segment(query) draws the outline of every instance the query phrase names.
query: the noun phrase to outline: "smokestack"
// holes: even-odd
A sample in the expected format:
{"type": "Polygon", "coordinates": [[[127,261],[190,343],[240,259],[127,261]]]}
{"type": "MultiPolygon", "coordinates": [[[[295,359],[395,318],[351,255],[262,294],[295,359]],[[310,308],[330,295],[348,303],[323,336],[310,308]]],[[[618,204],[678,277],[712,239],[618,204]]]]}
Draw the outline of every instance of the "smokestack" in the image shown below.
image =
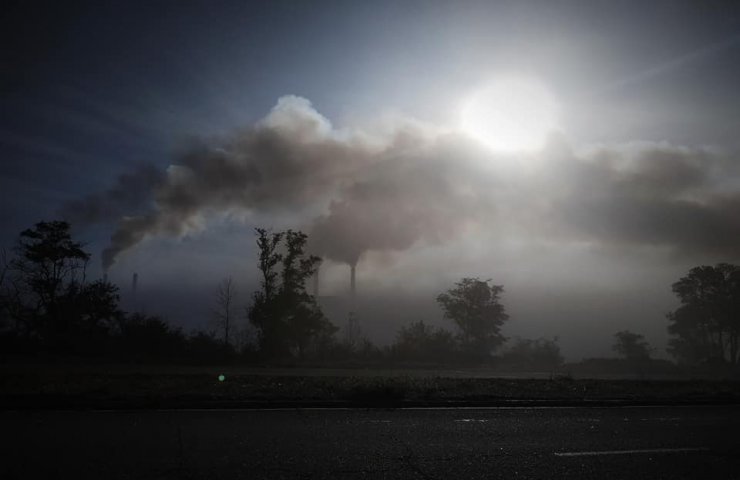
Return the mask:
{"type": "Polygon", "coordinates": [[[355,265],[354,263],[350,265],[351,270],[350,273],[350,295],[352,300],[354,301],[356,294],[356,263],[355,265]]]}
{"type": "Polygon", "coordinates": [[[320,268],[318,265],[314,273],[313,280],[313,295],[315,299],[318,299],[319,293],[319,274],[320,268]]]}
{"type": "Polygon", "coordinates": [[[132,293],[135,297],[137,291],[138,277],[138,273],[134,272],[132,278],[132,293]]]}

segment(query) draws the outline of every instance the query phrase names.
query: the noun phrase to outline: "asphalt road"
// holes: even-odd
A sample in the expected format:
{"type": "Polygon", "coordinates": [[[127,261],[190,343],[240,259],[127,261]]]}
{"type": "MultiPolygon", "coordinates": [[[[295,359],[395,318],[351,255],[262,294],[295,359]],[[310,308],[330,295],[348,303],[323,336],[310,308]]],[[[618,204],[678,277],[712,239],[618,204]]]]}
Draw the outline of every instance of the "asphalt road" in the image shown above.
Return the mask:
{"type": "Polygon", "coordinates": [[[0,411],[0,479],[52,478],[141,479],[168,478],[342,478],[416,478],[420,479],[509,478],[593,478],[740,479],[740,406],[707,407],[548,408],[363,410],[121,411],[62,412],[42,411],[0,411]]]}

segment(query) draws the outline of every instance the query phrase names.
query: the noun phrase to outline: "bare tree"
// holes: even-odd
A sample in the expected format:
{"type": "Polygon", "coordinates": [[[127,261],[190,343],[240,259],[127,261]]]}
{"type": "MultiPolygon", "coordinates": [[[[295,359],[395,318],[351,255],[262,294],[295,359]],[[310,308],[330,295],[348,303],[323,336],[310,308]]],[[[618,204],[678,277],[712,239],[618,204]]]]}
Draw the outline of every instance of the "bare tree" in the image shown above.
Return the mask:
{"type": "Polygon", "coordinates": [[[217,329],[223,332],[223,340],[225,345],[229,345],[229,336],[232,326],[232,322],[234,318],[233,309],[235,304],[236,288],[232,278],[228,277],[220,281],[216,295],[216,305],[213,311],[213,319],[217,329]]]}

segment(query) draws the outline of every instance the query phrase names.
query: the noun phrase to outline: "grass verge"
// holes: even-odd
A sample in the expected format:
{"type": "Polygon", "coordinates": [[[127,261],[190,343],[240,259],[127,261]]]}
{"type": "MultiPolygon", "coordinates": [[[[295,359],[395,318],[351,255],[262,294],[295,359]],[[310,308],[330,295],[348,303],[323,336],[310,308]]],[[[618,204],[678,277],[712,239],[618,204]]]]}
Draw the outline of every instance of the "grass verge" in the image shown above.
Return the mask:
{"type": "Polygon", "coordinates": [[[591,404],[597,405],[715,403],[740,403],[740,382],[725,380],[631,380],[575,379],[568,377],[538,378],[471,378],[436,376],[382,375],[311,376],[307,375],[232,374],[219,381],[219,374],[189,373],[140,373],[68,372],[58,369],[54,371],[3,372],[0,376],[0,408],[168,408],[330,406],[384,407],[465,405],[476,406],[486,405],[591,404]]]}

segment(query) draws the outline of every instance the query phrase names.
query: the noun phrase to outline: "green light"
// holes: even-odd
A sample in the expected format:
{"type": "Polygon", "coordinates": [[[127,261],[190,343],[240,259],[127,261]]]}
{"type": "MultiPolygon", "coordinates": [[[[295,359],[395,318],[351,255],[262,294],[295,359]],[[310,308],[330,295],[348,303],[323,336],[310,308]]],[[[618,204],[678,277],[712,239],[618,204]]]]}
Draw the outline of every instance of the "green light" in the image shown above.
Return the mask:
{"type": "Polygon", "coordinates": [[[218,380],[221,382],[225,381],[225,379],[226,377],[222,374],[218,376],[218,380]]]}

